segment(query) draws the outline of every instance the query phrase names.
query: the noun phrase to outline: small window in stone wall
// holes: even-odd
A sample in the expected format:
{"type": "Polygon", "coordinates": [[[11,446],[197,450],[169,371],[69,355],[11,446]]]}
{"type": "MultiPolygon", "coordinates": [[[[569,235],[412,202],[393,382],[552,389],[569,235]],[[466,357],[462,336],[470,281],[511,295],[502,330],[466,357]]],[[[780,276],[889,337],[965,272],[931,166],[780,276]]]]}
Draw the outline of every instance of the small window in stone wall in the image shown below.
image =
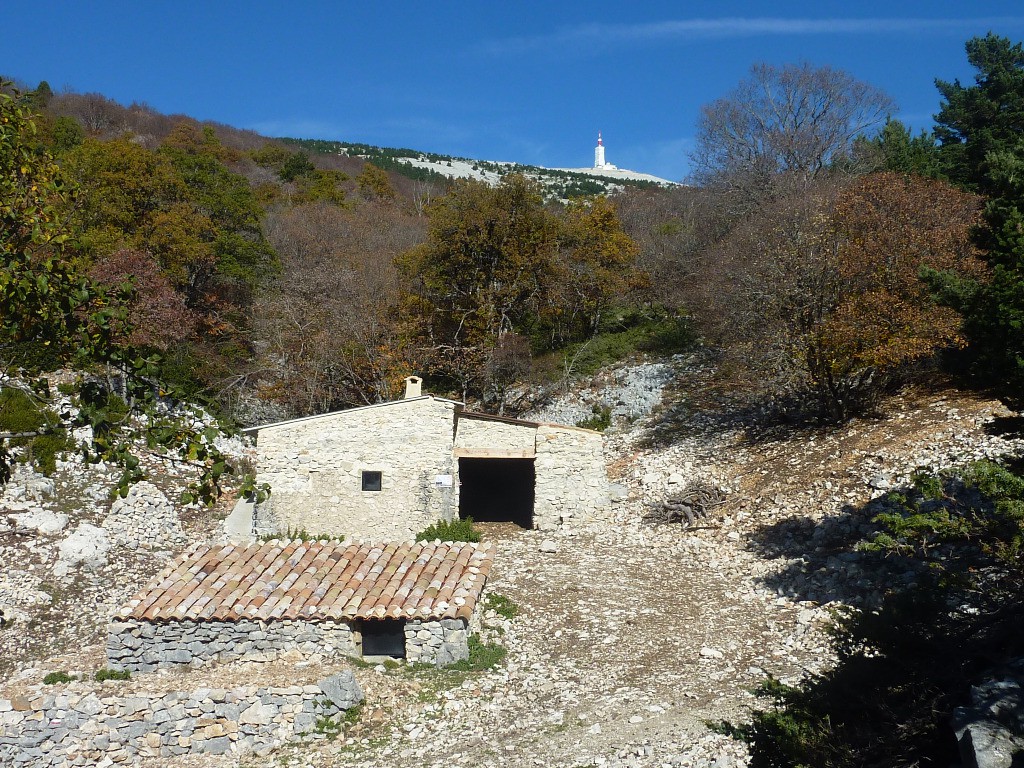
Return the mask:
{"type": "Polygon", "coordinates": [[[362,471],[362,491],[381,491],[382,483],[382,471],[362,471]]]}
{"type": "Polygon", "coordinates": [[[380,619],[378,620],[363,620],[360,624],[362,643],[362,656],[389,656],[395,658],[406,658],[404,620],[398,619],[380,619]]]}

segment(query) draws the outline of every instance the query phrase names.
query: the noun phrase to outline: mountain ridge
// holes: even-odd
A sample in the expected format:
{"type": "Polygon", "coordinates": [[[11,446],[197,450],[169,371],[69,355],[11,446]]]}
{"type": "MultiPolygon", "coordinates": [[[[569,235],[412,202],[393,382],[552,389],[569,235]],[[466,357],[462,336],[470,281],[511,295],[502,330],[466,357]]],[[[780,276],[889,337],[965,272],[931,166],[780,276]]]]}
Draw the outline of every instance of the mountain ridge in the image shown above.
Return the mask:
{"type": "Polygon", "coordinates": [[[367,144],[317,139],[302,139],[291,137],[278,137],[278,141],[312,152],[357,157],[415,180],[445,182],[458,178],[469,178],[495,185],[503,176],[513,173],[520,173],[538,182],[554,197],[564,198],[592,194],[609,194],[620,191],[627,187],[650,187],[669,188],[683,185],[659,177],[625,169],[574,168],[549,168],[510,161],[482,160],[422,151],[406,148],[390,148],[367,144]]]}

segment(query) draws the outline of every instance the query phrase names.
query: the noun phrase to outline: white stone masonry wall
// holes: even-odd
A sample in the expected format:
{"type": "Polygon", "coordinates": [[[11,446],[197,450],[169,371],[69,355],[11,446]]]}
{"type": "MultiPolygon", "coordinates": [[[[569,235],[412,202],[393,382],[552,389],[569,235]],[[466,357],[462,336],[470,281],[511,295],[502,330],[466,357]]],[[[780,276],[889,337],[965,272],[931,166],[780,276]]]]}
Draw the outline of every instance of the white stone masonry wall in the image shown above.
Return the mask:
{"type": "Polygon", "coordinates": [[[536,427],[512,424],[506,422],[460,417],[458,422],[454,445],[457,455],[494,456],[506,456],[516,458],[531,458],[535,455],[536,437],[536,427]]]}
{"type": "Polygon", "coordinates": [[[285,532],[289,528],[314,534],[326,533],[378,540],[407,540],[439,519],[458,517],[457,464],[453,456],[454,404],[426,397],[347,411],[260,430],[257,441],[259,481],[271,484],[272,496],[257,512],[257,532],[285,532]],[[381,471],[382,491],[362,491],[362,471],[381,471]],[[453,481],[449,488],[435,483],[438,475],[452,475],[453,481]]]}
{"type": "Polygon", "coordinates": [[[537,430],[535,502],[534,519],[535,527],[544,530],[552,530],[571,521],[594,520],[609,504],[609,488],[603,453],[603,439],[600,433],[582,429],[543,424],[537,430]]]}

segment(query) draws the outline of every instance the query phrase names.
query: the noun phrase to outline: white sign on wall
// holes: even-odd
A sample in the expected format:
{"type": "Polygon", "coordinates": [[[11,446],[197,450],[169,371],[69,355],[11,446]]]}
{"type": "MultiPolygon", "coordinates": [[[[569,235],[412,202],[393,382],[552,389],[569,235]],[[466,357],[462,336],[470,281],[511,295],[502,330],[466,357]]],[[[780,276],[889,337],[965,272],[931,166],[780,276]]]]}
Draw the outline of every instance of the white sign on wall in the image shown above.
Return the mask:
{"type": "Polygon", "coordinates": [[[453,485],[453,475],[436,475],[435,478],[435,486],[442,488],[451,488],[453,485]]]}

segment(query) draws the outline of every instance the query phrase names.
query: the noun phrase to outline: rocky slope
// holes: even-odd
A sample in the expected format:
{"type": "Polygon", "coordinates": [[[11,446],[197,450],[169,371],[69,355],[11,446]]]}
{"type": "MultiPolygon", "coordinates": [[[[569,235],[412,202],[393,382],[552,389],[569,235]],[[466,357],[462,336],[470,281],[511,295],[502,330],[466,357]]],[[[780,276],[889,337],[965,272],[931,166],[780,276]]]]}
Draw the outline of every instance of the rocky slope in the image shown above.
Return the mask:
{"type": "MultiPolygon", "coordinates": [[[[533,415],[572,422],[598,404],[611,406],[618,417],[605,447],[617,497],[605,520],[545,535],[501,525],[484,529],[500,546],[489,589],[519,606],[512,619],[489,610],[484,637],[508,648],[506,660],[487,672],[458,673],[353,665],[367,698],[360,719],[333,739],[323,732],[307,743],[282,745],[263,757],[234,754],[161,760],[160,765],[559,766],[740,766],[746,763],[744,747],[708,730],[707,721],[742,718],[754,699],[748,691],[769,673],[791,682],[829,662],[824,629],[835,604],[872,604],[886,579],[914,579],[914,573],[868,573],[851,545],[869,529],[868,501],[921,467],[939,468],[981,457],[1021,452],[1021,442],[998,433],[999,420],[1009,416],[998,403],[950,391],[914,393],[889,401],[881,419],[856,421],[841,430],[754,437],[722,418],[673,408],[703,377],[699,361],[682,358],[666,363],[619,368],[533,415]],[[649,507],[684,491],[699,479],[721,488],[726,501],[696,527],[645,524],[649,507]]],[[[89,671],[103,665],[99,641],[107,615],[178,546],[177,533],[156,511],[146,517],[164,526],[166,549],[110,544],[103,557],[70,562],[59,542],[86,524],[105,530],[113,516],[102,490],[110,481],[89,468],[64,468],[52,491],[30,476],[10,484],[2,500],[0,544],[0,600],[19,620],[0,634],[0,698],[43,693],[42,676],[54,670],[89,671]],[[40,512],[69,518],[60,525],[40,512]]],[[[290,685],[308,673],[277,663],[141,676],[127,683],[71,683],[76,686],[131,685],[133,689],[219,687],[243,684],[290,685]]],[[[209,514],[180,509],[182,531],[192,539],[216,534],[209,514]]]]}

